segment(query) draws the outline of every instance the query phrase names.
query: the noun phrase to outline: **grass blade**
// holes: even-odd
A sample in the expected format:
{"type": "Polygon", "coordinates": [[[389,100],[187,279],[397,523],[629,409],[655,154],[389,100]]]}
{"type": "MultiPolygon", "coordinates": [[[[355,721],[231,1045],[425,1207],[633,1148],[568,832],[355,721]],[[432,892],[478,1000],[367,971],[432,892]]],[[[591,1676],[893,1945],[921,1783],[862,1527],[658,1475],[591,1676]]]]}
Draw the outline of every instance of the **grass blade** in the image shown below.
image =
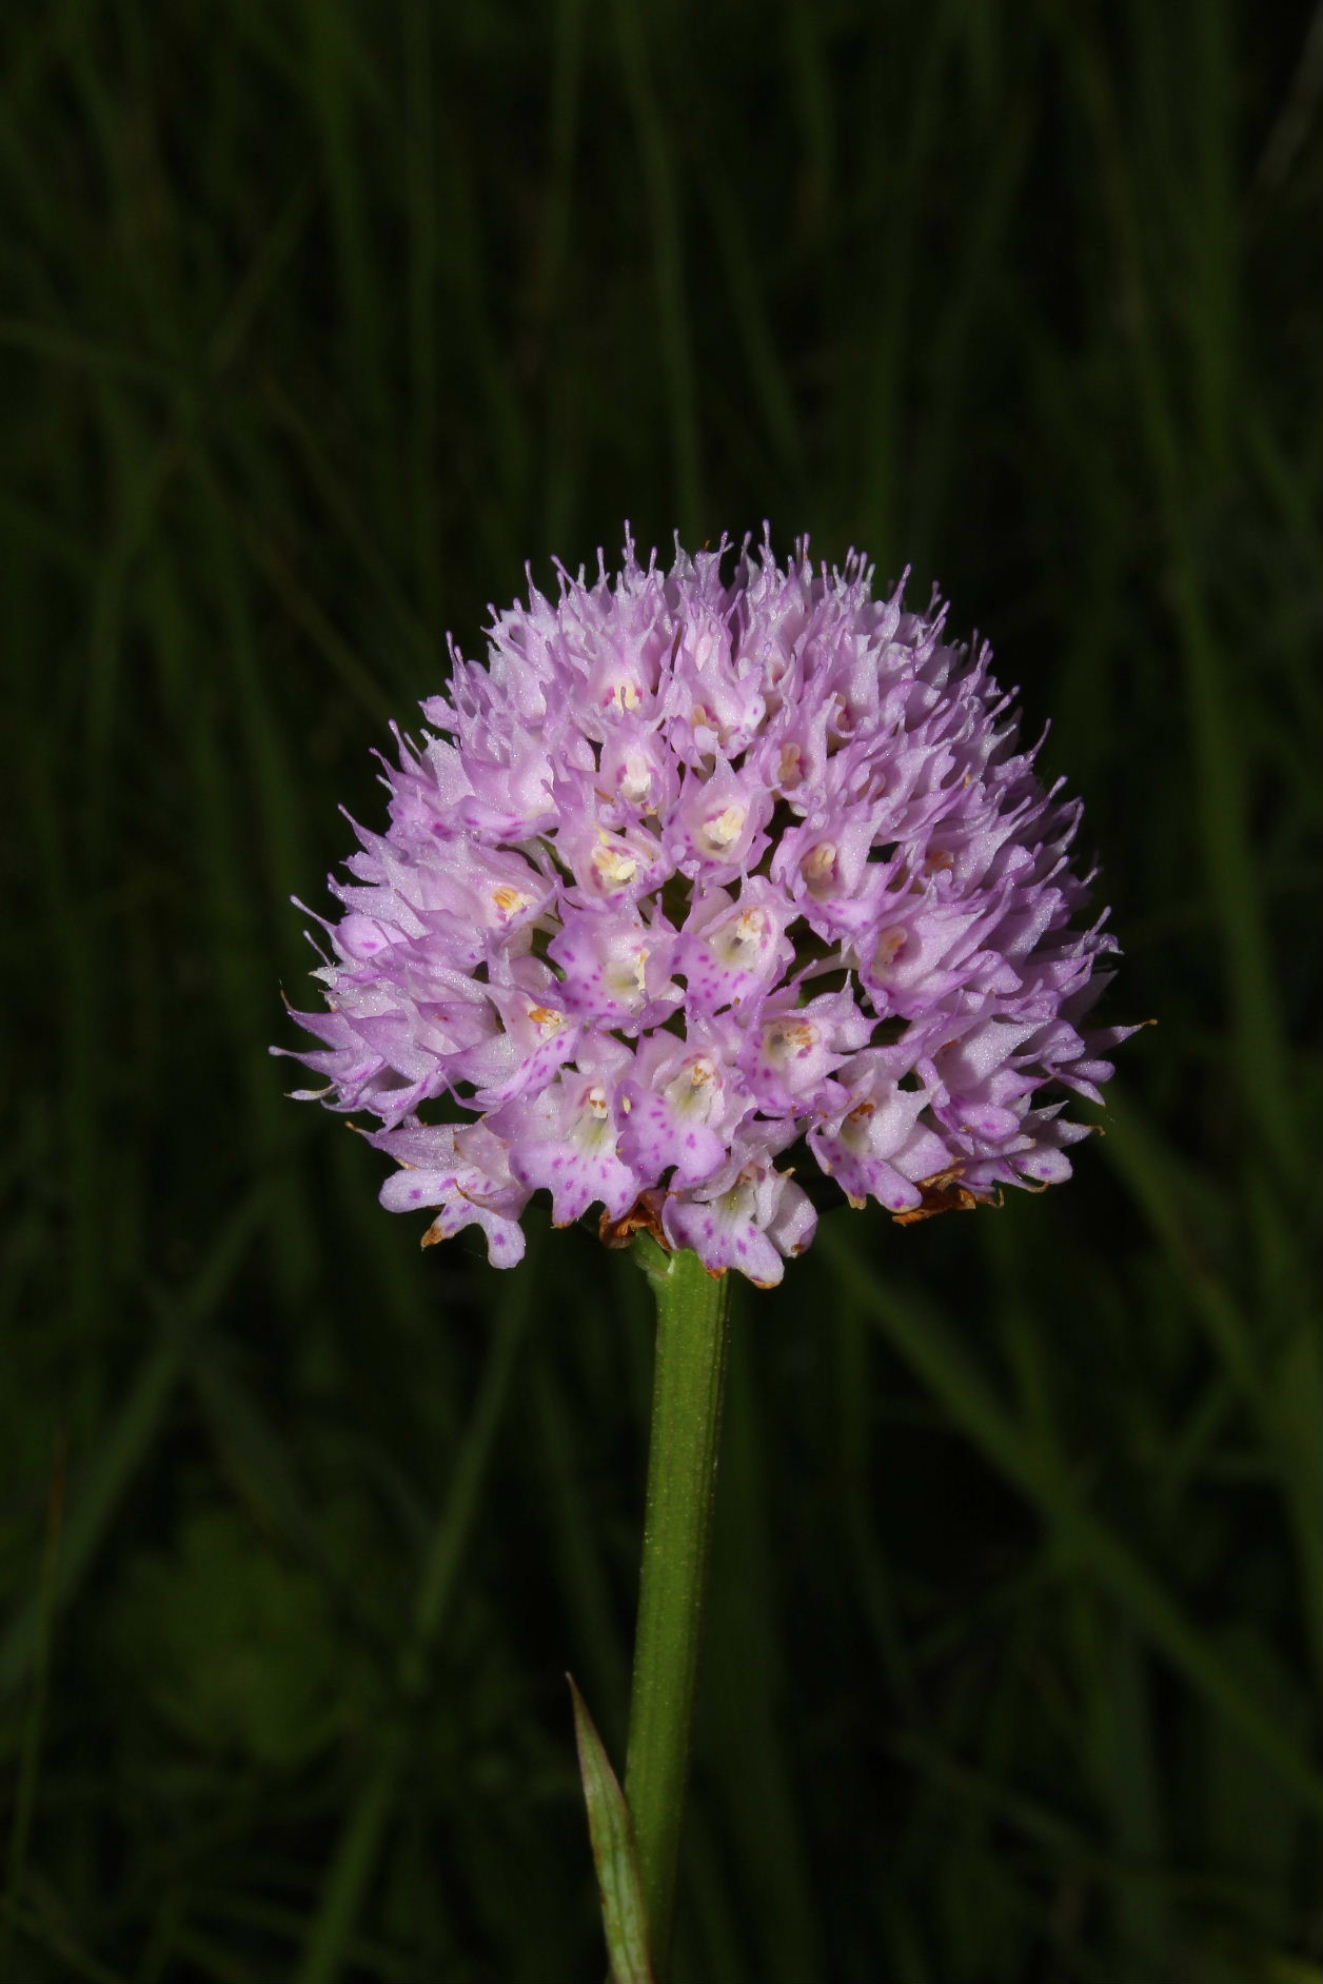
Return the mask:
{"type": "Polygon", "coordinates": [[[622,1790],[591,1717],[573,1678],[567,1676],[572,1696],[578,1753],[613,1984],[653,1984],[641,1873],[630,1813],[622,1790]]]}
{"type": "Polygon", "coordinates": [[[1081,1503],[1073,1485],[1061,1477],[1008,1416],[935,1313],[911,1296],[876,1286],[840,1233],[828,1233],[820,1240],[846,1287],[993,1465],[1033,1503],[1070,1555],[1099,1581],[1197,1691],[1230,1721],[1306,1808],[1323,1812],[1323,1785],[1296,1746],[1269,1720],[1166,1589],[1105,1524],[1081,1503]]]}

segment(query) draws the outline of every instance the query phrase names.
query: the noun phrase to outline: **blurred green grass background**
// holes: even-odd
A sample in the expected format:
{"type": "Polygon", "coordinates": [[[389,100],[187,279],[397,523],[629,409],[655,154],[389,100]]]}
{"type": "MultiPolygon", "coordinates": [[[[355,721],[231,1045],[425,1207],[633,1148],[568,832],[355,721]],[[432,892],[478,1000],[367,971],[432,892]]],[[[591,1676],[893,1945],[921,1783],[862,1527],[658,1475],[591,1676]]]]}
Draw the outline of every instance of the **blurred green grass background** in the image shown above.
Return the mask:
{"type": "Polygon", "coordinates": [[[0,136],[7,1072],[0,1461],[1,1978],[23,1984],[554,1984],[603,1972],[563,1672],[572,1669],[620,1755],[651,1357],[641,1277],[580,1234],[542,1237],[519,1275],[495,1276],[466,1241],[429,1254],[374,1202],[381,1163],[330,1117],[286,1102],[278,985],[304,990],[300,914],[352,841],[337,807],[379,818],[370,751],[440,678],[448,627],[473,651],[487,603],[618,544],[773,528],[944,586],[959,629],[985,632],[1086,813],[1126,956],[1110,1014],[1161,1022],[1126,1046],[1107,1124],[1064,1191],[910,1229],[838,1214],[776,1295],[741,1301],[677,1976],[681,1984],[1319,1984],[1320,1354],[1312,1225],[1317,1164],[1320,16],[1287,4],[802,0],[555,3],[56,0],[7,17],[0,136]]]}

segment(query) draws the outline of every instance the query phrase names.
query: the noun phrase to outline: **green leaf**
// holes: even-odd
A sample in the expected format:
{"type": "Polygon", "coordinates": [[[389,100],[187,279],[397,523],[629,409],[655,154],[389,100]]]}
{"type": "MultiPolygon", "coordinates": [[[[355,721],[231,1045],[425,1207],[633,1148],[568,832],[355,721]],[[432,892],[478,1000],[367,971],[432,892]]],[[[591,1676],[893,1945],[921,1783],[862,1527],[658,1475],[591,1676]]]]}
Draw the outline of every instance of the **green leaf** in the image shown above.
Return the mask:
{"type": "Polygon", "coordinates": [[[626,1800],[594,1724],[573,1678],[567,1676],[572,1694],[579,1759],[613,1984],[653,1984],[641,1877],[633,1826],[626,1800]]]}

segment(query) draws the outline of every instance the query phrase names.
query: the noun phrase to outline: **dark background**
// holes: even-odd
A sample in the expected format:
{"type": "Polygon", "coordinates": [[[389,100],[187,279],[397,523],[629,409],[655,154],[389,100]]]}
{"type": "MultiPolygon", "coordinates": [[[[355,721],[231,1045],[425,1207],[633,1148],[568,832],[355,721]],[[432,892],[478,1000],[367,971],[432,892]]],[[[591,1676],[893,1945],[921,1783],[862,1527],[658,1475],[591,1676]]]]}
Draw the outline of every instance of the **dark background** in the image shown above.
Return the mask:
{"type": "Polygon", "coordinates": [[[1319,16],[1286,4],[803,0],[412,4],[53,0],[9,11],[0,95],[5,1010],[3,1386],[0,1390],[0,1850],[7,1851],[0,1978],[131,1984],[553,1984],[603,1973],[563,1672],[573,1670],[619,1756],[639,1529],[650,1340],[641,1276],[581,1233],[536,1236],[528,1268],[497,1276],[469,1237],[421,1256],[415,1226],[376,1207],[381,1161],[324,1112],[290,1103],[279,986],[307,999],[300,913],[352,842],[337,806],[381,820],[371,751],[443,674],[447,628],[474,652],[488,603],[597,550],[771,527],[948,593],[957,629],[988,633],[1052,775],[1068,774],[1126,953],[1109,1017],[1159,1020],[1124,1047],[1106,1123],[1065,1189],[909,1229],[836,1214],[775,1296],[741,1296],[677,1978],[680,1984],[1318,1984],[1319,1343],[1313,1274],[1318,878],[1319,16]]]}

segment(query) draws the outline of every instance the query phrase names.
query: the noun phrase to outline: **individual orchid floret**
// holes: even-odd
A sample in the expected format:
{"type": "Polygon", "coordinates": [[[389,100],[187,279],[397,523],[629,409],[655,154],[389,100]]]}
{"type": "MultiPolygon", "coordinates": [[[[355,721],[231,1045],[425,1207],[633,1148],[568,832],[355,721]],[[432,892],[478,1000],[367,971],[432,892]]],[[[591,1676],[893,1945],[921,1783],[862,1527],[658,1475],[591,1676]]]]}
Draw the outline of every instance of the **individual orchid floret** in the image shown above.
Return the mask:
{"type": "Polygon", "coordinates": [[[478,1225],[485,1233],[492,1263],[503,1266],[515,1266],[526,1251],[520,1219],[531,1191],[510,1175],[503,1145],[481,1121],[466,1127],[413,1125],[377,1133],[371,1140],[403,1166],[382,1185],[381,1201],[390,1211],[439,1208],[421,1243],[426,1247],[453,1237],[469,1225],[478,1225]]]}
{"type": "Polygon", "coordinates": [[[783,1277],[782,1257],[796,1255],[810,1245],[818,1218],[804,1191],[792,1181],[789,1172],[753,1161],[728,1169],[725,1177],[687,1194],[668,1194],[662,1217],[663,1236],[672,1247],[691,1247],[714,1273],[735,1268],[761,1287],[773,1285],[783,1277]]]}
{"type": "Polygon", "coordinates": [[[814,1198],[879,1203],[902,1221],[1063,1180],[1084,1127],[1063,1113],[1074,1093],[1096,1101],[1122,1030],[1088,1022],[1114,942],[1087,914],[1089,881],[1069,864],[1080,808],[1039,780],[1011,703],[990,675],[990,653],[948,641],[944,608],[907,612],[901,587],[878,599],[870,565],[853,553],[839,570],[811,563],[805,542],[783,566],[765,543],[641,563],[628,539],[619,571],[570,576],[493,616],[483,661],[453,651],[449,685],[422,705],[427,729],[383,766],[391,819],[384,835],[360,827],[319,978],[328,1010],[297,1015],[320,1044],[299,1056],[323,1084],[303,1093],[379,1120],[370,1139],[400,1166],[381,1192],[391,1210],[429,1210],[428,1244],[477,1225],[497,1266],[520,1258],[524,1209],[538,1193],[561,1225],[595,1209],[608,1240],[645,1228],[665,1247],[695,1249],[709,1269],[771,1284],[814,1236],[814,1198]]]}

